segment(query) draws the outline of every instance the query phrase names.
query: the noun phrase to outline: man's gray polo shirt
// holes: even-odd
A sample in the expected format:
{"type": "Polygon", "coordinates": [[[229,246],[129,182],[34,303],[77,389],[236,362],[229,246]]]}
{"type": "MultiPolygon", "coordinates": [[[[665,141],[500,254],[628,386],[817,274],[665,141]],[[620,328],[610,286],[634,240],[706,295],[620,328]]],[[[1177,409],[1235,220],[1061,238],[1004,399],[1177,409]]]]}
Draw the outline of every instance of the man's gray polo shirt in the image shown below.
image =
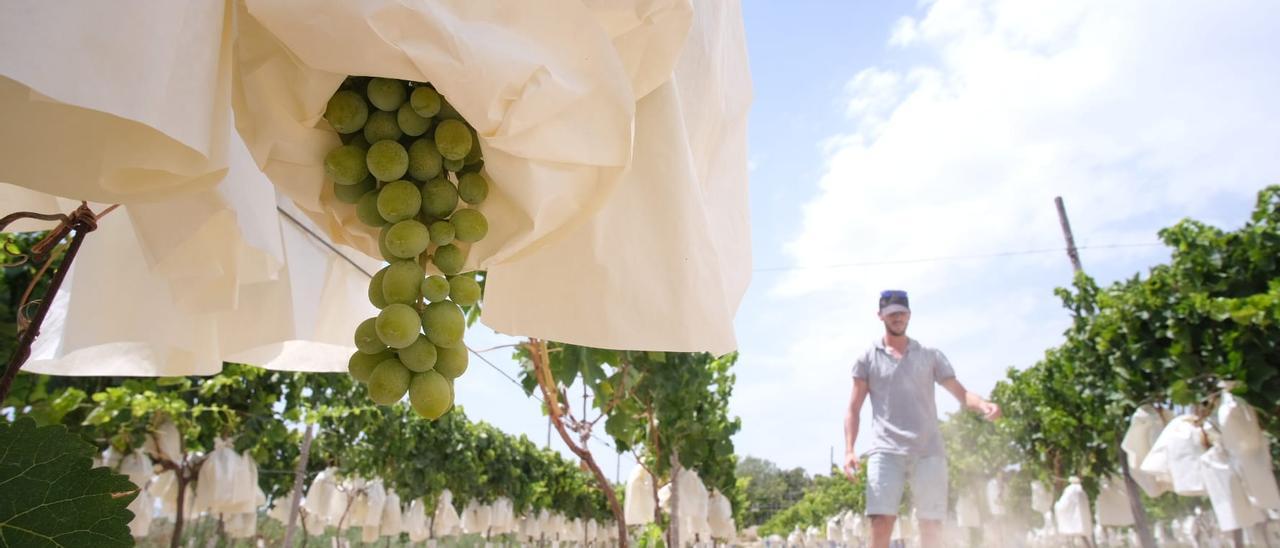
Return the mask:
{"type": "Polygon", "coordinates": [[[917,456],[944,456],[943,440],[940,435],[934,393],[934,383],[940,383],[955,376],[954,370],[945,356],[936,349],[925,347],[913,339],[908,339],[907,351],[901,360],[894,360],[881,337],[866,353],[858,358],[853,367],[853,378],[867,380],[873,413],[873,440],[868,454],[883,453],[917,456]]]}

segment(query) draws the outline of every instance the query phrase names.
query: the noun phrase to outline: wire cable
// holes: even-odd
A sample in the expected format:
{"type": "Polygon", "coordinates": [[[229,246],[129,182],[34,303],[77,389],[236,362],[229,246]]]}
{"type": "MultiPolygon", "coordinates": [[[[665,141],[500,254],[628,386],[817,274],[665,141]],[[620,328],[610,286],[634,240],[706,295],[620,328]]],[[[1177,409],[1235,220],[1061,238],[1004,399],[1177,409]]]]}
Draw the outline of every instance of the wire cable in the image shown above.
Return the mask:
{"type": "MultiPolygon", "coordinates": [[[[980,254],[945,256],[904,259],[867,261],[821,265],[799,265],[776,267],[755,268],[752,272],[774,272],[800,270],[814,270],[861,267],[910,264],[991,258],[996,258],[1055,253],[1064,253],[1067,248],[1047,248],[1038,249],[980,254]]],[[[1077,250],[1096,249],[1112,249],[1150,247],[1163,246],[1163,243],[1133,243],[1129,244],[1108,244],[1085,246],[1078,246],[1077,250]]]]}
{"type": "Polygon", "coordinates": [[[365,270],[357,263],[344,253],[339,250],[330,242],[326,239],[321,237],[300,221],[287,212],[279,206],[276,207],[277,211],[296,225],[313,238],[331,251],[345,260],[360,272],[364,274],[371,279],[374,275],[365,270]]]}

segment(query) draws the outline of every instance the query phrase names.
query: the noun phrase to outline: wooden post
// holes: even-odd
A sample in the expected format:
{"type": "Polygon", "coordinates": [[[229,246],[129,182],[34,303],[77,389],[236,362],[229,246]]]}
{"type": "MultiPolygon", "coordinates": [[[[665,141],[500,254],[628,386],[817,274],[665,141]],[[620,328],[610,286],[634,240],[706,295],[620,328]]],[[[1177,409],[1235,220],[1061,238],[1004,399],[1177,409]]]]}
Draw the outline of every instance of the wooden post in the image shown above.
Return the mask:
{"type": "Polygon", "coordinates": [[[299,461],[295,468],[295,482],[293,486],[287,528],[283,545],[287,548],[292,546],[292,540],[297,526],[299,509],[302,495],[302,486],[305,480],[307,464],[314,431],[314,424],[308,426],[304,436],[301,448],[299,461]]]}
{"type": "Polygon", "coordinates": [[[1055,203],[1064,237],[1067,247],[1067,253],[1073,265],[1074,272],[1078,273],[1082,271],[1082,267],[1074,240],[1071,228],[1066,213],[1064,203],[1061,197],[1055,197],[1055,203]]]}
{"type": "MultiPolygon", "coordinates": [[[[1120,435],[1117,435],[1117,442],[1118,454],[1130,506],[1135,522],[1134,526],[1139,538],[1140,545],[1144,548],[1155,548],[1156,544],[1151,531],[1147,515],[1141,501],[1141,494],[1139,488],[1133,479],[1128,465],[1126,452],[1118,448],[1120,443],[1120,435]]],[[[1083,272],[1083,270],[1063,201],[1061,197],[1055,197],[1055,203],[1067,248],[1067,253],[1076,274],[1083,272]]]]}
{"type": "Polygon", "coordinates": [[[176,502],[176,511],[174,528],[170,543],[170,548],[179,548],[184,524],[185,502],[185,494],[188,480],[185,474],[186,468],[185,463],[174,470],[175,478],[177,485],[178,492],[176,502]]]}
{"type": "Polygon", "coordinates": [[[680,466],[677,453],[673,450],[670,456],[671,472],[671,478],[670,485],[671,489],[670,502],[670,539],[669,548],[681,548],[680,535],[679,488],[680,466]]]}

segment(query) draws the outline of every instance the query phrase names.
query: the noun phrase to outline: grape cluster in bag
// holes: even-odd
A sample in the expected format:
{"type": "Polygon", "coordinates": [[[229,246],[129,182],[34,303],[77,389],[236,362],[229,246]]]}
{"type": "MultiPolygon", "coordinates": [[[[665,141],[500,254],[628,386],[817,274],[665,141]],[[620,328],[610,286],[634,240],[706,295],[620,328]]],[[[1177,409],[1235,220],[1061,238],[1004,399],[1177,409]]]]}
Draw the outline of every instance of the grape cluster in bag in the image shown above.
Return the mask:
{"type": "Polygon", "coordinates": [[[464,308],[479,303],[483,292],[474,272],[462,272],[469,246],[487,235],[489,221],[475,208],[488,196],[489,182],[482,173],[483,161],[475,131],[430,84],[382,78],[351,77],[330,97],[324,117],[341,136],[343,144],[326,155],[324,166],[338,200],[355,206],[356,216],[364,223],[379,230],[379,249],[388,265],[372,277],[367,297],[381,312],[358,325],[354,338],[357,351],[349,361],[349,374],[366,385],[373,402],[391,406],[408,394],[412,408],[424,418],[436,419],[453,407],[453,381],[467,369],[468,355],[463,339],[466,323],[464,308]],[[442,274],[429,274],[432,267],[442,274]]]}

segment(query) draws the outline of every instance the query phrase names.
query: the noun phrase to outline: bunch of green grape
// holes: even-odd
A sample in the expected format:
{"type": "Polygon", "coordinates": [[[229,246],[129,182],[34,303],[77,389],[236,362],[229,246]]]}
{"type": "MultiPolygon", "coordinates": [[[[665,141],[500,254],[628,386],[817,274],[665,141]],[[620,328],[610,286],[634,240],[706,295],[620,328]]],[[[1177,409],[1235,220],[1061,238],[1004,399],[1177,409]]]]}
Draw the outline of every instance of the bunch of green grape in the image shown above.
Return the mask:
{"type": "Polygon", "coordinates": [[[436,419],[453,407],[453,381],[467,369],[468,355],[463,340],[466,322],[463,308],[475,306],[481,299],[481,287],[474,272],[461,272],[470,245],[486,237],[488,221],[476,208],[488,195],[489,182],[481,172],[483,163],[475,131],[430,84],[381,78],[351,77],[330,97],[324,117],[341,136],[343,144],[326,155],[325,168],[337,200],[354,205],[357,217],[367,225],[380,229],[379,248],[388,265],[372,277],[368,297],[381,313],[360,323],[355,332],[356,353],[349,360],[349,373],[366,386],[373,402],[392,406],[407,394],[412,408],[424,418],[436,419]]]}

